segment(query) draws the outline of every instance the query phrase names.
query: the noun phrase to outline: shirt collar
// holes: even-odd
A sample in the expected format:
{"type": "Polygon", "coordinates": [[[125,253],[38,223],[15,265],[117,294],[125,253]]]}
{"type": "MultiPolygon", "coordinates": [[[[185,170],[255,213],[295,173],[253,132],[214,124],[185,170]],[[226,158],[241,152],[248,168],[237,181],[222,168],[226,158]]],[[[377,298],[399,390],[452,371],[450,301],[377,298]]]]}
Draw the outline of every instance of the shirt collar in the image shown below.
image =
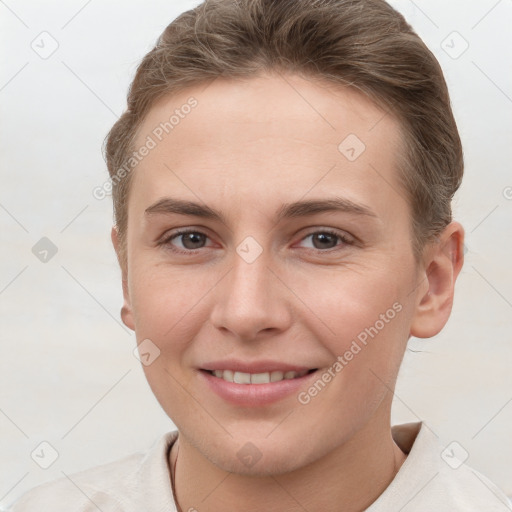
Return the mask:
{"type": "Polygon", "coordinates": [[[173,444],[178,439],[178,431],[168,432],[162,436],[147,453],[142,461],[138,473],[138,483],[142,491],[142,503],[139,504],[139,510],[145,510],[149,512],[177,512],[176,506],[173,497],[172,492],[169,462],[169,452],[173,444]]]}

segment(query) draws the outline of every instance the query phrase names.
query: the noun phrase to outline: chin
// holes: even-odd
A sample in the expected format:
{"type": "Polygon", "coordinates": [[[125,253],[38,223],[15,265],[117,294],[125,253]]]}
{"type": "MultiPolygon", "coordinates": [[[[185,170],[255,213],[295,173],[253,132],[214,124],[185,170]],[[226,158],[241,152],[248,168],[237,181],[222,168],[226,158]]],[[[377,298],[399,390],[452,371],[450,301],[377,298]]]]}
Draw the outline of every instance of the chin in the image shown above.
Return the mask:
{"type": "Polygon", "coordinates": [[[261,440],[250,441],[245,437],[241,439],[233,438],[226,439],[222,442],[205,447],[201,450],[204,456],[213,464],[224,471],[236,474],[259,477],[289,473],[308,464],[308,454],[303,443],[294,443],[290,446],[286,443],[272,442],[261,440]],[[293,453],[294,448],[298,453],[293,453]]]}
{"type": "Polygon", "coordinates": [[[269,456],[264,456],[253,464],[248,464],[239,460],[237,456],[228,459],[222,458],[217,466],[225,471],[241,475],[257,477],[274,476],[289,473],[302,467],[301,462],[293,458],[291,460],[289,453],[274,453],[269,456]]]}

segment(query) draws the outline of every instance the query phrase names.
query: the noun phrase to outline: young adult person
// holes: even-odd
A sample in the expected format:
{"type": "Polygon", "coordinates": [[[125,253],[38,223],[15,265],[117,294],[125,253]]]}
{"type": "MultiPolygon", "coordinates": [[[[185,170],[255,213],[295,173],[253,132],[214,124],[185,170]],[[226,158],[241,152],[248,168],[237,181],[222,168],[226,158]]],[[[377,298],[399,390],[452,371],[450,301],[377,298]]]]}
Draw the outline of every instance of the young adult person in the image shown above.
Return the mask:
{"type": "Polygon", "coordinates": [[[436,436],[424,422],[390,426],[393,391],[409,337],[429,338],[440,332],[451,314],[456,279],[463,264],[464,227],[452,219],[451,202],[463,176],[463,153],[443,74],[433,55],[400,14],[381,0],[210,0],[173,20],[141,63],[128,93],[128,107],[107,136],[105,154],[113,186],[115,217],[112,239],[121,266],[124,297],[122,319],[135,333],[151,390],[178,430],[166,433],[150,450],[40,486],[22,497],[12,511],[110,511],[255,512],[259,511],[396,512],[501,512],[510,509],[506,497],[492,482],[469,466],[448,461],[436,436]]]}

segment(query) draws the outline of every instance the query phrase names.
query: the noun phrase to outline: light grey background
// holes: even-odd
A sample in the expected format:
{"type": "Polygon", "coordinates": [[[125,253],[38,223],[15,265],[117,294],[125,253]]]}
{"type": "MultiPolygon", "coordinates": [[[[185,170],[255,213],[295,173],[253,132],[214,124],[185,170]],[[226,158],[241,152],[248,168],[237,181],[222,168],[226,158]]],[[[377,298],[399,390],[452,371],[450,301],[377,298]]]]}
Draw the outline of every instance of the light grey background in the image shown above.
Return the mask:
{"type": "MultiPolygon", "coordinates": [[[[121,293],[120,276],[109,236],[112,219],[111,199],[96,200],[91,191],[106,180],[107,174],[100,150],[105,134],[124,109],[127,87],[142,56],[151,48],[160,32],[180,12],[198,4],[194,1],[48,0],[0,0],[1,65],[0,70],[0,151],[1,159],[0,226],[2,241],[0,276],[1,335],[0,379],[0,504],[6,506],[32,486],[148,448],[163,432],[175,428],[152,394],[133,352],[135,337],[120,322],[121,293]],[[47,469],[42,469],[30,455],[45,440],[58,452],[58,459],[47,469]],[[36,258],[31,249],[42,237],[48,237],[59,251],[45,263],[36,258]],[[55,53],[46,55],[58,43],[55,53]]],[[[512,496],[512,373],[509,366],[512,360],[512,186],[511,161],[512,87],[511,50],[512,2],[508,0],[454,1],[434,0],[393,1],[437,56],[445,72],[465,151],[466,176],[454,206],[455,216],[466,227],[466,262],[458,281],[453,314],[443,333],[429,340],[412,339],[400,373],[393,412],[393,424],[424,419],[446,446],[455,440],[470,454],[467,463],[484,474],[512,496]]]]}

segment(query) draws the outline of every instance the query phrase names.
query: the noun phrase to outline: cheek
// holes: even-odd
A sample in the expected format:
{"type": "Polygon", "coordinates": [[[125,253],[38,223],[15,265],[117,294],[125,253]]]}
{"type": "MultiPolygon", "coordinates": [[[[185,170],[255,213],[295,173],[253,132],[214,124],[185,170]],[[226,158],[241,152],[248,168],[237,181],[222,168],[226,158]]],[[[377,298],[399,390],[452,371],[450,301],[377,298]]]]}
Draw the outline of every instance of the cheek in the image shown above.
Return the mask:
{"type": "Polygon", "coordinates": [[[322,320],[325,325],[325,331],[334,342],[341,343],[349,341],[376,324],[379,331],[390,330],[388,326],[395,322],[397,315],[397,309],[402,309],[407,285],[400,282],[400,279],[384,270],[386,267],[383,263],[372,268],[368,267],[355,269],[344,268],[322,275],[318,273],[314,276],[305,276],[300,280],[296,278],[295,287],[298,295],[307,298],[307,303],[314,315],[310,311],[309,316],[322,320]]]}
{"type": "Polygon", "coordinates": [[[157,267],[152,268],[146,263],[144,272],[133,272],[130,289],[135,327],[138,343],[148,339],[156,346],[155,350],[158,355],[151,364],[142,366],[148,383],[161,406],[172,418],[190,408],[190,396],[185,390],[190,389],[193,378],[192,373],[183,371],[184,359],[191,340],[195,338],[199,329],[204,323],[204,319],[200,319],[201,309],[198,303],[205,293],[200,286],[191,286],[190,275],[186,276],[184,272],[170,272],[157,267]]]}
{"type": "Polygon", "coordinates": [[[315,315],[309,314],[310,321],[309,330],[314,331],[330,353],[335,367],[331,367],[335,375],[330,393],[325,395],[325,400],[344,403],[346,407],[354,408],[354,418],[363,413],[360,409],[371,410],[394,384],[402,360],[408,337],[408,323],[411,315],[409,274],[404,266],[401,276],[382,269],[390,269],[382,261],[382,265],[336,272],[324,279],[316,279],[316,288],[306,287],[310,280],[304,280],[304,292],[308,297],[315,315]]]}
{"type": "Polygon", "coordinates": [[[330,293],[320,294],[313,304],[318,305],[319,314],[329,327],[329,331],[316,329],[317,335],[332,356],[332,365],[318,377],[325,376],[329,381],[324,391],[318,392],[322,385],[307,391],[303,397],[305,401],[312,400],[307,407],[311,416],[321,416],[327,409],[335,424],[350,424],[354,428],[359,428],[358,422],[369,417],[394,386],[408,338],[408,320],[410,313],[410,308],[405,302],[406,295],[397,290],[396,284],[384,280],[372,282],[374,286],[368,287],[362,283],[359,287],[331,288],[330,293]]]}
{"type": "Polygon", "coordinates": [[[208,298],[208,291],[216,280],[214,275],[201,277],[200,271],[188,269],[178,270],[155,266],[145,263],[139,267],[142,271],[135,270],[130,281],[130,294],[136,332],[138,341],[149,338],[163,350],[176,352],[180,352],[194,336],[205,320],[204,313],[208,298]]]}

